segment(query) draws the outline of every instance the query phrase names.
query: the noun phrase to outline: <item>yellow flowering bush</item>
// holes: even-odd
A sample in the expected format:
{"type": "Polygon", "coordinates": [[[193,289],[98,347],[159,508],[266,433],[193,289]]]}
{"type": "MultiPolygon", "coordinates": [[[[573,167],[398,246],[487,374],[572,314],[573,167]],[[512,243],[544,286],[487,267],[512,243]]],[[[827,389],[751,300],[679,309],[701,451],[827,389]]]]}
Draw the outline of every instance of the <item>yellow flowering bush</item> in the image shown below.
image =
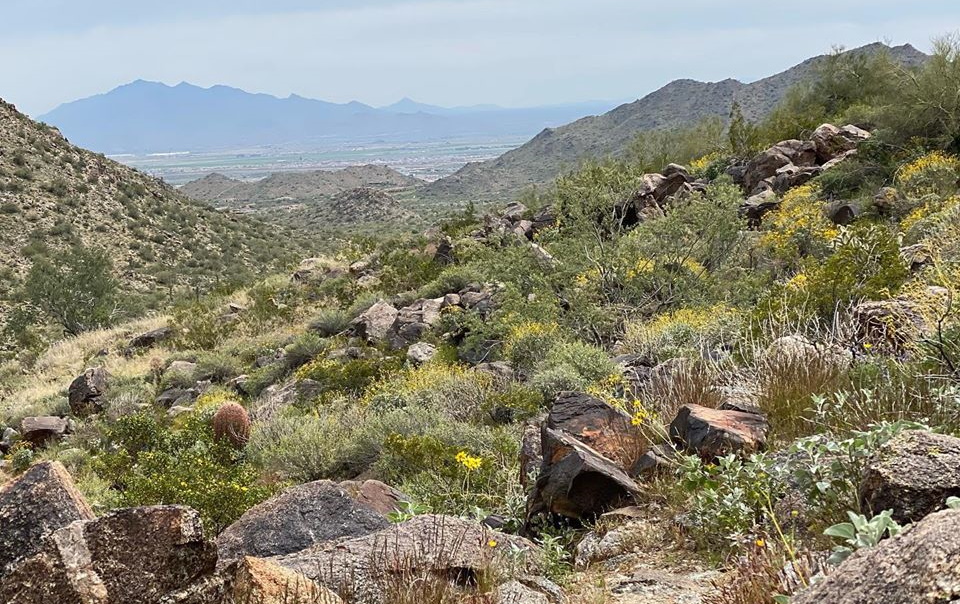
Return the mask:
{"type": "Polygon", "coordinates": [[[938,151],[934,151],[902,166],[896,176],[896,180],[902,192],[909,196],[918,197],[929,195],[941,195],[956,190],[958,177],[960,179],[960,158],[938,151]]]}
{"type": "Polygon", "coordinates": [[[543,359],[545,355],[561,338],[559,325],[555,323],[531,322],[524,322],[510,328],[503,347],[503,355],[516,367],[522,369],[530,369],[543,359]]]}
{"type": "Polygon", "coordinates": [[[823,203],[819,198],[819,189],[812,185],[804,185],[788,191],[783,197],[779,207],[768,215],[764,222],[765,229],[759,244],[768,251],[771,256],[792,266],[796,265],[800,259],[809,256],[823,257],[828,251],[830,243],[839,233],[838,228],[828,220],[823,211],[823,203]]]}
{"type": "Polygon", "coordinates": [[[739,331],[741,324],[741,315],[734,309],[722,304],[712,306],[681,308],[672,312],[662,313],[649,320],[626,323],[621,349],[624,353],[645,354],[657,359],[664,359],[681,356],[698,356],[703,352],[715,349],[739,331]]]}
{"type": "Polygon", "coordinates": [[[428,363],[418,367],[404,369],[383,380],[368,386],[361,401],[374,410],[385,410],[415,407],[438,411],[454,419],[462,421],[477,417],[494,391],[493,378],[488,373],[473,371],[462,365],[449,365],[438,363],[428,363]]]}

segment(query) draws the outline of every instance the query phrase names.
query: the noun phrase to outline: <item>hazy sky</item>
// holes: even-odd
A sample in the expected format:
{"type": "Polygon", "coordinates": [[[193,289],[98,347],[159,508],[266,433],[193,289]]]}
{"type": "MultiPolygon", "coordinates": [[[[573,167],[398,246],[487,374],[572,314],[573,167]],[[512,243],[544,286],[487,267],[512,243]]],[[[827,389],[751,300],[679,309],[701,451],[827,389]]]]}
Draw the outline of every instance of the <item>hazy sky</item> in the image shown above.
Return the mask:
{"type": "Polygon", "coordinates": [[[733,77],[747,81],[771,74],[838,44],[852,47],[876,41],[909,42],[927,51],[932,37],[960,29],[960,0],[806,0],[799,2],[764,0],[675,0],[667,3],[642,0],[231,0],[2,0],[0,31],[0,96],[36,116],[60,103],[101,92],[139,78],[176,84],[182,80],[205,86],[220,83],[281,96],[291,93],[340,102],[354,99],[376,105],[388,104],[406,95],[424,102],[448,105],[484,103],[518,106],[598,99],[634,99],[682,76],[710,81],[733,77]]]}

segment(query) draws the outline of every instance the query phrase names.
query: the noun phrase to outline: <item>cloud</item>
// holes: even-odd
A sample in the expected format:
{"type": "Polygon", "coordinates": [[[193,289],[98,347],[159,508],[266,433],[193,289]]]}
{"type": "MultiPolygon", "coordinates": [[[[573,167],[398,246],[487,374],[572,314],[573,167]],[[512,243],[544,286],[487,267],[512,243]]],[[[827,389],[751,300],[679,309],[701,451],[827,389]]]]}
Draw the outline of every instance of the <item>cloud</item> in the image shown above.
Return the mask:
{"type": "MultiPolygon", "coordinates": [[[[0,37],[0,52],[19,59],[0,63],[0,94],[37,115],[64,101],[93,94],[137,78],[210,85],[221,83],[282,96],[291,93],[337,101],[358,100],[383,105],[404,96],[441,104],[495,103],[521,105],[603,98],[636,98],[679,76],[713,80],[734,77],[750,80],[769,75],[839,43],[854,46],[888,38],[897,43],[910,42],[922,47],[950,21],[959,22],[960,8],[954,1],[928,2],[923,9],[894,0],[852,0],[841,3],[811,0],[798,7],[757,1],[722,3],[711,0],[688,0],[677,5],[631,0],[481,0],[339,1],[319,3],[295,0],[267,3],[242,0],[223,2],[173,0],[157,8],[135,3],[34,0],[28,6],[60,7],[65,15],[51,24],[20,28],[17,35],[0,37]],[[90,11],[72,22],[67,18],[79,3],[90,11]]],[[[14,0],[13,16],[23,22],[29,9],[26,2],[14,0]]]]}

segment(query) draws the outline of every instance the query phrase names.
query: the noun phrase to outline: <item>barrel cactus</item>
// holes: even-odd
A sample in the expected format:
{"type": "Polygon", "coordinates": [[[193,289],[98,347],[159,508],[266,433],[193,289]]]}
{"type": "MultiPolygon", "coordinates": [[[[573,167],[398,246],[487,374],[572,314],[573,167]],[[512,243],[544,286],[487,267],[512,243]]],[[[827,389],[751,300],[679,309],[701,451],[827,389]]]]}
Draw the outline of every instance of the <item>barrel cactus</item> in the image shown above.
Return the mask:
{"type": "Polygon", "coordinates": [[[219,407],[213,418],[213,428],[215,440],[219,442],[225,439],[237,448],[242,448],[249,439],[251,423],[248,413],[240,404],[233,402],[227,402],[219,407]]]}

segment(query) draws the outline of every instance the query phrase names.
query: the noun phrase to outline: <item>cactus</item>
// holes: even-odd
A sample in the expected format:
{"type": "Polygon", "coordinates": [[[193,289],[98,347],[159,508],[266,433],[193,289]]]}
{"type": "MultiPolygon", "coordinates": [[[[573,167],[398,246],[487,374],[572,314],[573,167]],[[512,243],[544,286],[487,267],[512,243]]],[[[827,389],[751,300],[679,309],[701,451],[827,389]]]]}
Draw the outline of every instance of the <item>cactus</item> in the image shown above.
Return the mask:
{"type": "Polygon", "coordinates": [[[236,402],[227,402],[219,407],[212,420],[215,440],[219,442],[224,439],[228,440],[235,448],[242,448],[249,439],[250,431],[250,419],[246,410],[236,402]]]}

